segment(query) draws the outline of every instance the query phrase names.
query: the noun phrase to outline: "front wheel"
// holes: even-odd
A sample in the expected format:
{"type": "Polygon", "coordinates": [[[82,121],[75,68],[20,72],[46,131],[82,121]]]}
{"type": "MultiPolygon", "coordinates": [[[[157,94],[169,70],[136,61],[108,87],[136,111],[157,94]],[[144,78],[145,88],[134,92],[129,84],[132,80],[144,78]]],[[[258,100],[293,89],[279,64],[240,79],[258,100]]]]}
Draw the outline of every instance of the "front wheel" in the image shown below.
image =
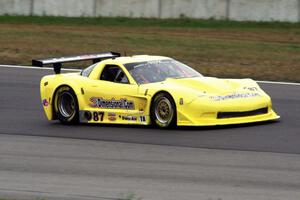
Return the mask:
{"type": "Polygon", "coordinates": [[[54,101],[55,113],[58,120],[65,124],[73,124],[78,122],[79,120],[78,108],[78,104],[76,95],[73,90],[70,87],[64,86],[57,90],[54,101]]]}
{"type": "Polygon", "coordinates": [[[169,128],[176,125],[176,107],[173,98],[168,94],[164,93],[160,93],[154,97],[153,104],[151,107],[151,119],[153,123],[157,126],[161,128],[169,128]]]}

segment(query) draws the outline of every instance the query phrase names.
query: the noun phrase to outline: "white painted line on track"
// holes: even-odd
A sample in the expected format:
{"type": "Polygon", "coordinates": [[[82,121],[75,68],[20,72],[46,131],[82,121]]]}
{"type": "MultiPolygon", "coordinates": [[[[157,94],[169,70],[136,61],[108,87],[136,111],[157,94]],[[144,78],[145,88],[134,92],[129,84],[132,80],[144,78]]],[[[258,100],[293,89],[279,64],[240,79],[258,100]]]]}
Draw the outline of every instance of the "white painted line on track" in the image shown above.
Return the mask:
{"type": "MultiPolygon", "coordinates": [[[[0,65],[0,67],[7,68],[13,68],[30,69],[47,70],[53,70],[53,68],[51,67],[43,67],[27,66],[10,65],[0,65]]],[[[259,81],[255,81],[259,83],[270,84],[274,84],[285,85],[289,85],[300,86],[300,83],[288,82],[283,82],[267,81],[261,81],[257,80],[259,81]]],[[[67,71],[81,71],[80,69],[64,68],[63,68],[60,70],[67,71]]]]}
{"type": "MultiPolygon", "coordinates": [[[[41,67],[29,66],[25,66],[9,65],[0,65],[0,67],[7,68],[17,68],[26,69],[30,69],[45,70],[53,70],[53,67],[41,67]]],[[[81,71],[80,69],[64,68],[60,69],[66,71],[81,71]]]]}
{"type": "Polygon", "coordinates": [[[287,85],[291,85],[300,86],[300,83],[290,82],[282,82],[268,81],[257,81],[255,82],[269,84],[274,84],[287,85]]]}

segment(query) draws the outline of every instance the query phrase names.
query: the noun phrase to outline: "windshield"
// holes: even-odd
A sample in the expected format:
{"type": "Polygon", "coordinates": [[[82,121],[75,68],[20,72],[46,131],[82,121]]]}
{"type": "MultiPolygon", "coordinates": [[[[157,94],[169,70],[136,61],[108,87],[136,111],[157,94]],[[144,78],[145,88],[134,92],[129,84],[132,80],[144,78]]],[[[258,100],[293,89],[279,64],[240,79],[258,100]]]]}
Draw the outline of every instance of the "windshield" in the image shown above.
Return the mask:
{"type": "Polygon", "coordinates": [[[185,78],[198,77],[202,77],[202,75],[193,69],[186,65],[177,61],[172,59],[167,59],[169,60],[160,60],[144,62],[133,63],[129,63],[124,65],[135,80],[138,84],[144,84],[149,83],[160,82],[165,80],[168,78],[185,78]]]}

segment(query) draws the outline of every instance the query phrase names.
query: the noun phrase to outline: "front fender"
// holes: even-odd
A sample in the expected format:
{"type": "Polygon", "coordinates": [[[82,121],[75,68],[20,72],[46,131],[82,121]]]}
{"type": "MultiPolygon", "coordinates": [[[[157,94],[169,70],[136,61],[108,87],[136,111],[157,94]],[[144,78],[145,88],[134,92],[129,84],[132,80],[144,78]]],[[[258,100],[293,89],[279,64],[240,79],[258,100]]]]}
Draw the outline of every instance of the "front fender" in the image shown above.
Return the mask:
{"type": "Polygon", "coordinates": [[[138,93],[143,94],[149,98],[149,105],[147,109],[147,114],[148,112],[150,116],[150,103],[152,102],[152,98],[157,94],[163,92],[169,93],[172,97],[174,101],[176,106],[177,120],[177,124],[182,121],[184,121],[189,120],[185,114],[185,105],[187,105],[194,101],[194,100],[198,98],[199,95],[201,95],[199,91],[196,91],[192,89],[187,88],[183,88],[179,86],[176,86],[168,84],[167,84],[163,82],[161,83],[157,83],[153,84],[143,85],[140,88],[138,93]]]}

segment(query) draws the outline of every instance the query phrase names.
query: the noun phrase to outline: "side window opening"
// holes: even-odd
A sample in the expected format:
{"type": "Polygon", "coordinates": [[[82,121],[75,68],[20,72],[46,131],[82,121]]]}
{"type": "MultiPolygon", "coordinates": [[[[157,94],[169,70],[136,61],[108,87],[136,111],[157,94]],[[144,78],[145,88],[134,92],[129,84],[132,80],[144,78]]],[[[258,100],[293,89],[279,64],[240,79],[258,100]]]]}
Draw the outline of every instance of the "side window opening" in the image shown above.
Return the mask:
{"type": "Polygon", "coordinates": [[[98,63],[97,63],[95,64],[94,64],[82,70],[80,74],[85,77],[88,77],[93,70],[96,66],[98,63]]]}
{"type": "Polygon", "coordinates": [[[100,77],[100,80],[103,80],[112,82],[128,84],[129,83],[128,79],[126,75],[120,67],[116,65],[106,65],[103,70],[100,77]]]}

